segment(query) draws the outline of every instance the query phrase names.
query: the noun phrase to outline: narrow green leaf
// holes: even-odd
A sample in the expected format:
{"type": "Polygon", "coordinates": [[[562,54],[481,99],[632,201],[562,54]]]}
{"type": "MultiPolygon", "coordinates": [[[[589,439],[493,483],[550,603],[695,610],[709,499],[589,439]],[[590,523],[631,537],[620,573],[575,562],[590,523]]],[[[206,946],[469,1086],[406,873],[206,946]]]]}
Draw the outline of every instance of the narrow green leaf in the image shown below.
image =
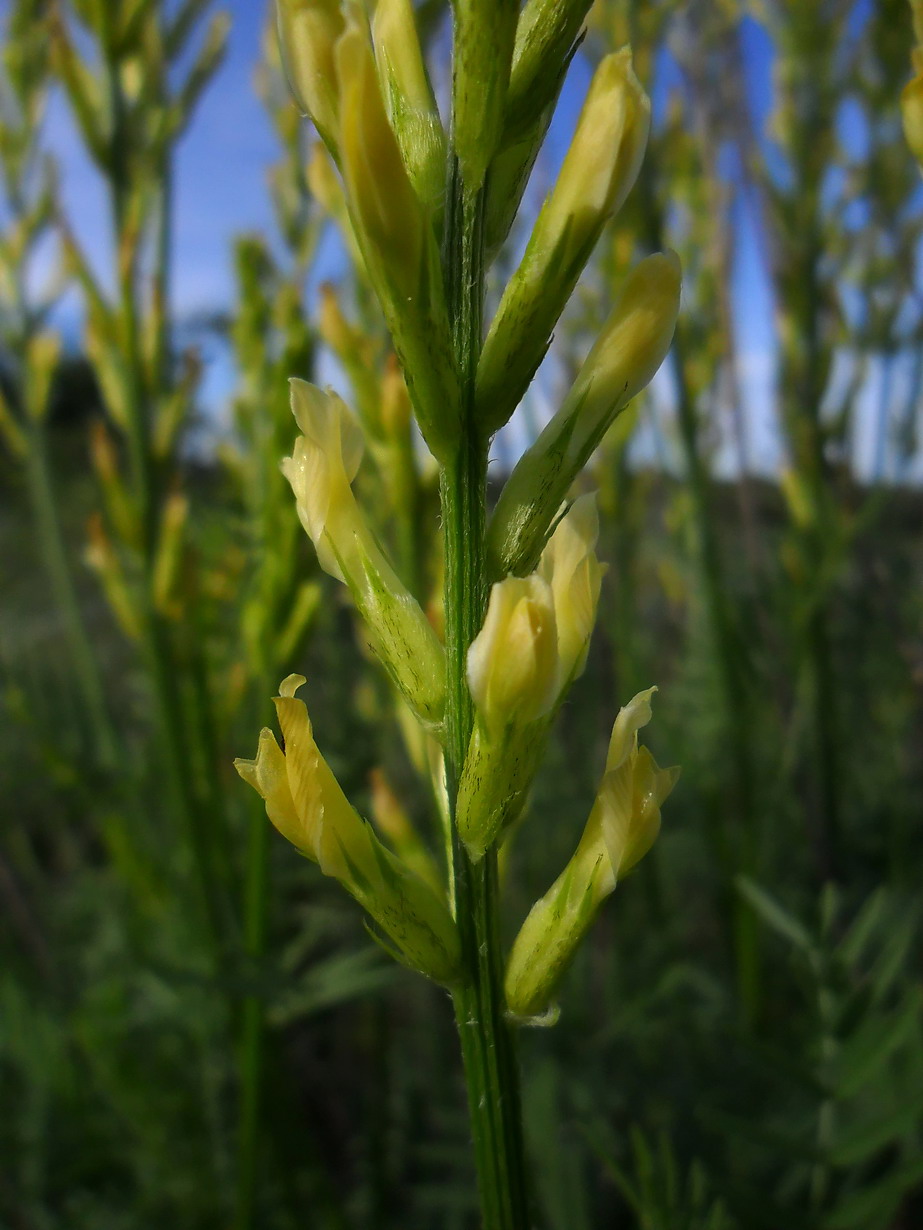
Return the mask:
{"type": "Polygon", "coordinates": [[[842,1132],[829,1151],[828,1158],[835,1166],[849,1167],[862,1163],[886,1146],[918,1129],[923,1115],[923,1089],[916,1089],[904,1103],[884,1116],[869,1122],[864,1122],[842,1132]]]}
{"type": "Polygon", "coordinates": [[[871,1187],[866,1187],[848,1196],[823,1220],[821,1230],[877,1230],[890,1225],[893,1217],[904,1196],[923,1179],[923,1158],[916,1158],[895,1170],[883,1181],[871,1187]]]}
{"type": "Polygon", "coordinates": [[[920,1024],[921,996],[919,989],[914,988],[899,1009],[883,1019],[878,1018],[865,1022],[842,1047],[838,1055],[834,1082],[838,1096],[842,1098],[851,1097],[880,1072],[895,1051],[905,1043],[920,1024]]]}
{"type": "Polygon", "coordinates": [[[747,877],[739,875],[735,882],[737,890],[740,894],[753,908],[765,924],[783,938],[787,939],[797,948],[807,954],[813,954],[815,950],[814,941],[802,924],[782,907],[777,900],[747,877]]]}

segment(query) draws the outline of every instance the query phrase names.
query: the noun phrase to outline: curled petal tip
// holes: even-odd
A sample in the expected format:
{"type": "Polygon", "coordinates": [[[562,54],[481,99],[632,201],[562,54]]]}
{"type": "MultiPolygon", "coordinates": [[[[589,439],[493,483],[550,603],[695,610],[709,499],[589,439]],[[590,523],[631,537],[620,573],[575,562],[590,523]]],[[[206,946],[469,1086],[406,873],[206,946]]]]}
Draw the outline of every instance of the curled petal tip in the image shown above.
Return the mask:
{"type": "Polygon", "coordinates": [[[302,675],[293,673],[286,677],[279,686],[279,696],[283,698],[293,698],[298,689],[306,683],[306,678],[302,675]]]}

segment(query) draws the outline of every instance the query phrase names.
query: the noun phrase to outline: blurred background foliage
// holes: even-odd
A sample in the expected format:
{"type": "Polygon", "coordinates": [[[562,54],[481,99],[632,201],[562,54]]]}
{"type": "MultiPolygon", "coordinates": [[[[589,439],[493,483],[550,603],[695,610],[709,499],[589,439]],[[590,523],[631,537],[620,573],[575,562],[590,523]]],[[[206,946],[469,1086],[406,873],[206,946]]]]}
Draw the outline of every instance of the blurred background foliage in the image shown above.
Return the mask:
{"type": "MultiPolygon", "coordinates": [[[[371,441],[361,482],[402,574],[439,622],[435,480],[414,442],[405,390],[368,288],[352,274],[315,291],[330,230],[349,248],[337,180],[289,101],[270,36],[256,83],[279,143],[269,180],[277,234],[242,236],[231,254],[239,292],[203,326],[233,352],[237,388],[219,418],[202,403],[202,355],[172,305],[175,153],[223,56],[228,20],[217,0],[7,0],[0,77],[0,593],[0,1224],[14,1230],[142,1230],[171,1220],[185,1227],[467,1230],[477,1217],[463,1092],[449,1007],[439,992],[392,966],[364,935],[358,911],[280,840],[233,776],[232,756],[250,753],[280,677],[306,673],[321,746],[351,798],[425,875],[430,802],[415,770],[427,754],[371,661],[337,588],[319,573],[277,465],[293,441],[285,379],[335,370],[371,441]],[[104,279],[71,228],[42,119],[52,93],[65,98],[108,205],[104,279]],[[61,343],[55,307],[77,288],[82,302],[79,345],[61,343]]],[[[524,1034],[525,1110],[539,1225],[550,1230],[911,1230],[923,1224],[923,1041],[920,976],[923,496],[915,480],[923,373],[919,173],[902,141],[897,101],[913,42],[905,0],[597,0],[574,71],[628,40],[655,103],[655,129],[641,181],[601,243],[542,377],[549,397],[584,352],[623,271],[640,252],[673,246],[684,260],[684,310],[665,378],[610,434],[584,479],[600,490],[606,605],[588,669],[564,712],[526,824],[508,852],[512,930],[563,864],[594,792],[613,704],[655,681],[661,688],[655,752],[685,769],[654,853],[617,895],[568,978],[558,1027],[524,1034]],[[760,466],[740,329],[753,304],[738,272],[743,217],[756,220],[777,340],[770,416],[785,460],[776,474],[760,466]],[[771,98],[757,98],[746,45],[756,36],[772,45],[771,98]]],[[[438,81],[446,47],[444,5],[419,6],[438,81]]],[[[527,404],[519,434],[541,421],[527,404]]]]}

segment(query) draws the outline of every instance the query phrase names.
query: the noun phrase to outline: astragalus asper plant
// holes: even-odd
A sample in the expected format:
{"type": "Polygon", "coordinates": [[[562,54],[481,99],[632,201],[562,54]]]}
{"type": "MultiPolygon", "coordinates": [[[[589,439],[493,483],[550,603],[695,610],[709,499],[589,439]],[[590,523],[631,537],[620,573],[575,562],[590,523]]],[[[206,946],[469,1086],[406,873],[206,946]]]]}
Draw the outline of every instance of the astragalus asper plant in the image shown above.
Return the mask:
{"type": "Polygon", "coordinates": [[[261,793],[275,827],[359,900],[399,959],[447,987],[454,998],[468,1089],[484,1224],[492,1230],[530,1225],[513,1035],[522,1020],[551,1020],[557,982],[602,901],[653,842],[675,771],[659,769],[637,735],[650,716],[650,689],[629,701],[617,715],[597,799],[569,865],[527,918],[506,962],[498,938],[497,848],[522,812],[554,714],[584,666],[602,579],[593,498],[567,503],[570,486],[618,414],[652,377],[670,346],[679,304],[680,269],[673,254],[651,255],[629,275],[596,342],[559,410],[516,465],[488,523],[485,475],[490,437],[511,417],[549,347],[553,330],[608,219],[623,202],[639,170],[649,127],[649,105],[626,49],[604,58],[595,74],[562,170],[535,221],[529,243],[488,328],[482,319],[485,271],[509,231],[590,3],[580,0],[462,0],[455,2],[451,119],[447,135],[436,108],[409,0],[379,0],[370,22],[362,6],[326,0],[278,0],[279,28],[290,81],[340,173],[355,243],[391,334],[423,438],[439,466],[444,556],[444,642],[382,548],[352,488],[364,448],[360,423],[336,394],[293,381],[293,409],[301,434],[285,464],[302,522],[326,571],[347,585],[382,666],[437,748],[434,794],[445,814],[446,879],[438,892],[405,866],[351,807],[316,745],[296,675],[284,680],[276,702],[284,744],[264,730],[255,761],[238,761],[239,773],[261,793]]]}

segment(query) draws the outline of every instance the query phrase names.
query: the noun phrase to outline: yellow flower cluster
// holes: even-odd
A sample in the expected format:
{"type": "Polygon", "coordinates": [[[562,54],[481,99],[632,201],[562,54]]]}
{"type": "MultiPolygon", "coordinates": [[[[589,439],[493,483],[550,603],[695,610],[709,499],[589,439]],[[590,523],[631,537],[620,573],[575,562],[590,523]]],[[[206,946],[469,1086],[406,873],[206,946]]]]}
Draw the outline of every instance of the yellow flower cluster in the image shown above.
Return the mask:
{"type": "MultiPolygon", "coordinates": [[[[679,304],[680,263],[669,253],[650,256],[627,277],[607,321],[562,405],[508,479],[486,533],[492,584],[482,628],[467,650],[467,681],[475,716],[453,808],[459,837],[474,864],[500,843],[523,811],[555,714],[586,663],[604,569],[597,557],[598,519],[593,495],[567,502],[572,483],[620,411],[651,379],[670,347],[679,304]]],[[[349,234],[384,311],[401,369],[391,370],[376,414],[359,405],[371,436],[406,422],[411,405],[427,446],[443,466],[451,465],[462,442],[461,382],[448,313],[440,246],[448,145],[420,48],[411,0],[378,0],[371,27],[358,5],[330,0],[277,0],[284,59],[295,96],[313,121],[328,153],[311,163],[311,183],[349,234]]],[[[508,282],[471,379],[466,421],[484,444],[513,412],[550,343],[551,332],[607,220],[620,207],[636,178],[647,141],[650,107],[626,49],[600,62],[560,175],[539,213],[520,264],[508,282]]],[[[306,708],[294,693],[305,680],[290,675],[275,702],[284,743],[264,729],[255,760],[237,760],[239,774],[264,798],[269,819],[288,840],[357,898],[407,963],[448,986],[459,977],[459,937],[447,893],[397,801],[379,781],[374,798],[391,850],[354,811],[317,747],[306,708]]],[[[435,748],[446,739],[446,651],[422,608],[396,572],[353,490],[365,448],[363,426],[336,394],[293,379],[291,403],[300,434],[282,466],[322,568],[347,586],[379,658],[435,748]]],[[[501,241],[545,128],[564,57],[585,14],[586,3],[547,0],[461,0],[456,6],[456,60],[453,93],[455,167],[467,193],[485,192],[486,245],[501,241]],[[510,200],[492,199],[488,164],[510,200]]],[[[520,1018],[538,1017],[549,1009],[558,979],[603,899],[653,842],[676,770],[660,770],[637,736],[650,717],[650,689],[622,708],[614,727],[604,776],[580,842],[565,871],[528,916],[510,955],[505,985],[510,1013],[520,1018]]],[[[324,293],[322,335],[348,361],[353,335],[331,292],[324,293]]],[[[437,757],[433,757],[437,796],[443,787],[437,757]]]]}

